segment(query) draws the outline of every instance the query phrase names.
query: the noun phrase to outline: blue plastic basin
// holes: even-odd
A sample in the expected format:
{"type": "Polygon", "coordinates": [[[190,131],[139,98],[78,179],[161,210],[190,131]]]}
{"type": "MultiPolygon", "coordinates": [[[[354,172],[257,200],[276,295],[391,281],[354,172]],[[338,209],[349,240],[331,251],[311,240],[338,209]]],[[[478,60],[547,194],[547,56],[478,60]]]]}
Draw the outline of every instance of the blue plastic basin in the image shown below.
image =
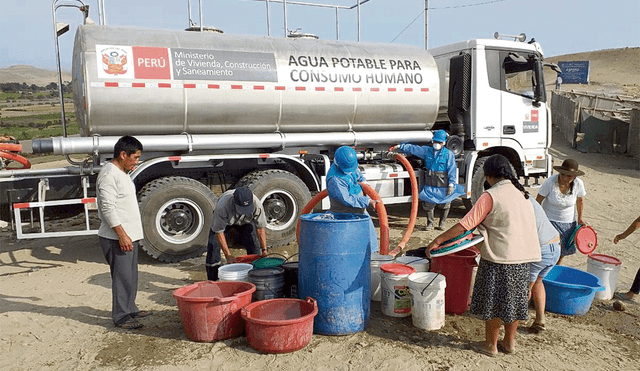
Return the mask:
{"type": "Polygon", "coordinates": [[[547,275],[543,280],[546,293],[546,310],[555,313],[569,315],[585,315],[589,310],[596,292],[606,290],[600,278],[588,272],[573,268],[562,266],[555,266],[547,275]]]}

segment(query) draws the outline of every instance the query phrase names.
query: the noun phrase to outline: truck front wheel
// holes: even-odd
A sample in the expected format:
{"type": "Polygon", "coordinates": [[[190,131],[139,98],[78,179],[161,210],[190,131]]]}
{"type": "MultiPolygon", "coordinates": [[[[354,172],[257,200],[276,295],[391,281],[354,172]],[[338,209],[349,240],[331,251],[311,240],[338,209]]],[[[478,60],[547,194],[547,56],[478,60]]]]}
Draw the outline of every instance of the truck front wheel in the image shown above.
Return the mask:
{"type": "MultiPolygon", "coordinates": [[[[484,170],[484,165],[488,157],[483,157],[476,160],[474,167],[472,178],[471,187],[471,196],[470,200],[473,205],[483,192],[491,186],[486,182],[484,170]]],[[[513,165],[514,164],[510,164],[510,167],[513,174],[517,174],[513,165]]],[[[469,209],[471,205],[467,205],[469,209]]]]}
{"type": "Polygon", "coordinates": [[[311,195],[306,185],[295,174],[282,170],[261,170],[247,174],[236,184],[236,188],[241,186],[248,187],[261,200],[267,219],[267,242],[269,246],[281,246],[295,241],[297,221],[302,209],[311,199],[311,195]]]}
{"type": "Polygon", "coordinates": [[[216,202],[216,197],[212,191],[202,183],[189,178],[174,176],[156,179],[146,184],[139,192],[139,202],[145,239],[139,242],[143,249],[151,256],[161,261],[168,262],[175,262],[199,256],[206,250],[208,240],[209,228],[216,202]]]}

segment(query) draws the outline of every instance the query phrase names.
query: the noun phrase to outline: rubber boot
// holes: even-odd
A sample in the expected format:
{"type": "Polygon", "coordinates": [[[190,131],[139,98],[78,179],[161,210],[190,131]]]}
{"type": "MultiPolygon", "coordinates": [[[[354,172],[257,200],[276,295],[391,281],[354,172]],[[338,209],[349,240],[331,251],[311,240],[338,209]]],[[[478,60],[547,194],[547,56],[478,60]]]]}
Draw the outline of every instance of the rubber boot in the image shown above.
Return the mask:
{"type": "Polygon", "coordinates": [[[445,225],[450,209],[451,208],[447,207],[442,210],[442,212],[441,217],[439,223],[439,225],[437,229],[442,230],[444,229],[445,225]]]}
{"type": "Polygon", "coordinates": [[[432,208],[431,210],[427,210],[427,224],[425,228],[426,232],[427,231],[433,230],[434,226],[434,211],[432,208]]]}

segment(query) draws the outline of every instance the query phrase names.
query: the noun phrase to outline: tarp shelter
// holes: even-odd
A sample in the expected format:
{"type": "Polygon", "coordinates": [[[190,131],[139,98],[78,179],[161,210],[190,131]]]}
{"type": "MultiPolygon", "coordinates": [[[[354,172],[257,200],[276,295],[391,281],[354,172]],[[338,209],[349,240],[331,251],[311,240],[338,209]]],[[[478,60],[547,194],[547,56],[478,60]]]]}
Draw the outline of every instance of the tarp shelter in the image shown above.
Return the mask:
{"type": "Polygon", "coordinates": [[[583,133],[581,140],[577,138],[575,148],[581,152],[592,152],[608,154],[616,153],[621,154],[627,152],[627,147],[629,132],[629,123],[617,119],[602,117],[590,114],[584,110],[581,110],[577,130],[579,133],[583,133]]]}

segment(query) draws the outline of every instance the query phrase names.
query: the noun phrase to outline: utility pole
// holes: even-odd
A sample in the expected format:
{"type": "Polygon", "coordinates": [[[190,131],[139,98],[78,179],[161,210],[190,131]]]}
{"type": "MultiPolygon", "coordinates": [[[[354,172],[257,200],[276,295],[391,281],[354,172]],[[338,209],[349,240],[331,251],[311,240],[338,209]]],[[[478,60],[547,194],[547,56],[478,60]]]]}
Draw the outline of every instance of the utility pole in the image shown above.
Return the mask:
{"type": "Polygon", "coordinates": [[[428,48],[428,0],[425,0],[425,14],[424,23],[425,21],[424,32],[425,39],[424,46],[425,50],[429,49],[428,48]]]}

